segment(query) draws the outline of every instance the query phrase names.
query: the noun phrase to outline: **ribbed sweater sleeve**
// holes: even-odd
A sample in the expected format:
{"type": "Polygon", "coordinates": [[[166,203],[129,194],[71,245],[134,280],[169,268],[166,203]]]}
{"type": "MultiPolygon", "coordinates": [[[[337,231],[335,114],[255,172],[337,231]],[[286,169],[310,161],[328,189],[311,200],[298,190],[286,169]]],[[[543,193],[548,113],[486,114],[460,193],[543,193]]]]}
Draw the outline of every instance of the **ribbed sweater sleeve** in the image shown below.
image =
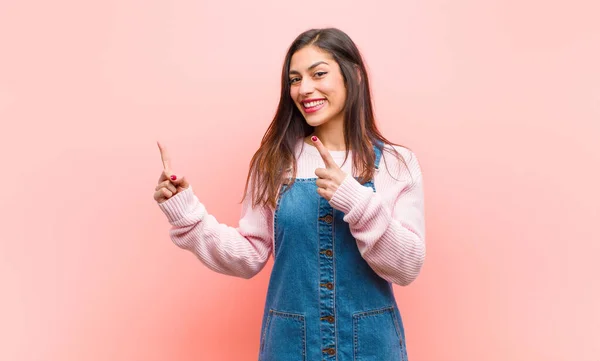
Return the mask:
{"type": "MultiPolygon", "coordinates": [[[[348,175],[334,194],[330,202],[333,207],[345,213],[344,219],[349,225],[351,232],[355,238],[361,254],[375,272],[383,278],[393,283],[404,286],[410,284],[418,275],[424,262],[426,250],[425,242],[424,204],[422,175],[418,160],[413,152],[405,151],[408,168],[411,176],[400,177],[400,181],[392,177],[400,165],[391,164],[391,175],[382,163],[375,177],[375,192],[371,188],[363,186],[352,177],[348,175]]],[[[388,159],[388,163],[395,161],[388,159]]]]}
{"type": "Polygon", "coordinates": [[[179,247],[190,251],[209,268],[219,273],[249,279],[262,270],[266,263],[272,251],[272,225],[273,215],[270,207],[262,207],[252,208],[250,196],[243,201],[239,226],[235,228],[221,223],[212,215],[208,213],[205,207],[199,200],[191,187],[159,204],[159,208],[165,213],[172,227],[169,233],[172,240],[179,247]]]}

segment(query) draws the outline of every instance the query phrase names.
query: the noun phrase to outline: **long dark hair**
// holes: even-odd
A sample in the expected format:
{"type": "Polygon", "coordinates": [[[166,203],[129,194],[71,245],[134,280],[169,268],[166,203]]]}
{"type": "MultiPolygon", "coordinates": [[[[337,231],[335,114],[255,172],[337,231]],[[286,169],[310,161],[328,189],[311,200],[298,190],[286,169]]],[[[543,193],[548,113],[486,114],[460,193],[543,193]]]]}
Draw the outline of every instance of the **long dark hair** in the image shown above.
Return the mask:
{"type": "Polygon", "coordinates": [[[292,173],[290,187],[296,177],[297,163],[294,154],[295,147],[300,138],[304,138],[312,133],[314,128],[307,123],[291,97],[290,92],[289,73],[291,59],[295,52],[307,46],[313,45],[330,54],[339,65],[347,91],[344,109],[344,139],[346,146],[346,159],[351,148],[352,152],[353,168],[358,175],[359,181],[363,184],[374,176],[375,155],[373,149],[374,144],[384,150],[390,150],[406,164],[403,158],[393,147],[385,148],[384,145],[399,145],[390,142],[378,130],[375,121],[368,78],[365,66],[358,48],[347,34],[336,28],[306,30],[296,38],[289,48],[285,57],[281,78],[281,91],[279,104],[273,120],[262,138],[261,144],[251,160],[244,193],[244,198],[248,193],[248,187],[251,186],[253,205],[268,205],[275,207],[280,187],[284,183],[287,171],[291,169],[292,173]]]}

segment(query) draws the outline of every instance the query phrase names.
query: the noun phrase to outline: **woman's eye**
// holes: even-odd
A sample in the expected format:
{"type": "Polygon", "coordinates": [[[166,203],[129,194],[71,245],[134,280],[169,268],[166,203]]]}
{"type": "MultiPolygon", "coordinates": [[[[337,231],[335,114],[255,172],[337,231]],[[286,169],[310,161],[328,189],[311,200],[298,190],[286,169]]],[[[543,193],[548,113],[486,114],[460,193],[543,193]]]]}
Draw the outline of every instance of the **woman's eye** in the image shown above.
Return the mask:
{"type": "Polygon", "coordinates": [[[314,74],[318,77],[321,77],[325,75],[326,73],[327,75],[327,72],[321,71],[317,72],[314,74]]]}
{"type": "Polygon", "coordinates": [[[294,78],[289,79],[289,83],[292,84],[293,84],[298,81],[299,81],[299,78],[296,77],[294,78]]]}

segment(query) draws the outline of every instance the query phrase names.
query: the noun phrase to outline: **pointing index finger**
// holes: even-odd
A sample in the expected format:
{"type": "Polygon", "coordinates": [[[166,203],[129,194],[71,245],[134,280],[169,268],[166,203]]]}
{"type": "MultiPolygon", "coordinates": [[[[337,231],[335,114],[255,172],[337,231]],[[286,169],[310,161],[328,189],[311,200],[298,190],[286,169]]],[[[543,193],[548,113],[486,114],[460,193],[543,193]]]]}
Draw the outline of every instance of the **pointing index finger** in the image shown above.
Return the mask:
{"type": "Polygon", "coordinates": [[[313,136],[311,139],[319,152],[327,168],[333,168],[337,167],[337,165],[333,159],[332,155],[330,153],[316,136],[313,136]]]}
{"type": "Polygon", "coordinates": [[[161,143],[157,141],[157,144],[159,148],[161,156],[162,164],[163,162],[163,167],[165,171],[170,171],[171,169],[170,158],[167,151],[165,147],[160,144],[161,143]]]}

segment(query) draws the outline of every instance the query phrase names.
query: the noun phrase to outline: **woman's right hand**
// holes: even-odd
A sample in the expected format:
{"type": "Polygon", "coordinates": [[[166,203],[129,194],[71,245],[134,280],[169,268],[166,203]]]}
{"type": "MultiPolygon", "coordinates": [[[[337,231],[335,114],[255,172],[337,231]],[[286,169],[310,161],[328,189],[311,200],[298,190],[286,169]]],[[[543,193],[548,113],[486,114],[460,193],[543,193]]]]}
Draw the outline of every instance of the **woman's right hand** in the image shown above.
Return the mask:
{"type": "Polygon", "coordinates": [[[155,189],[154,198],[158,203],[162,203],[169,199],[176,194],[181,192],[189,187],[189,184],[185,178],[176,176],[172,171],[169,157],[166,148],[157,142],[161,155],[163,166],[163,171],[159,177],[158,184],[155,189]]]}

